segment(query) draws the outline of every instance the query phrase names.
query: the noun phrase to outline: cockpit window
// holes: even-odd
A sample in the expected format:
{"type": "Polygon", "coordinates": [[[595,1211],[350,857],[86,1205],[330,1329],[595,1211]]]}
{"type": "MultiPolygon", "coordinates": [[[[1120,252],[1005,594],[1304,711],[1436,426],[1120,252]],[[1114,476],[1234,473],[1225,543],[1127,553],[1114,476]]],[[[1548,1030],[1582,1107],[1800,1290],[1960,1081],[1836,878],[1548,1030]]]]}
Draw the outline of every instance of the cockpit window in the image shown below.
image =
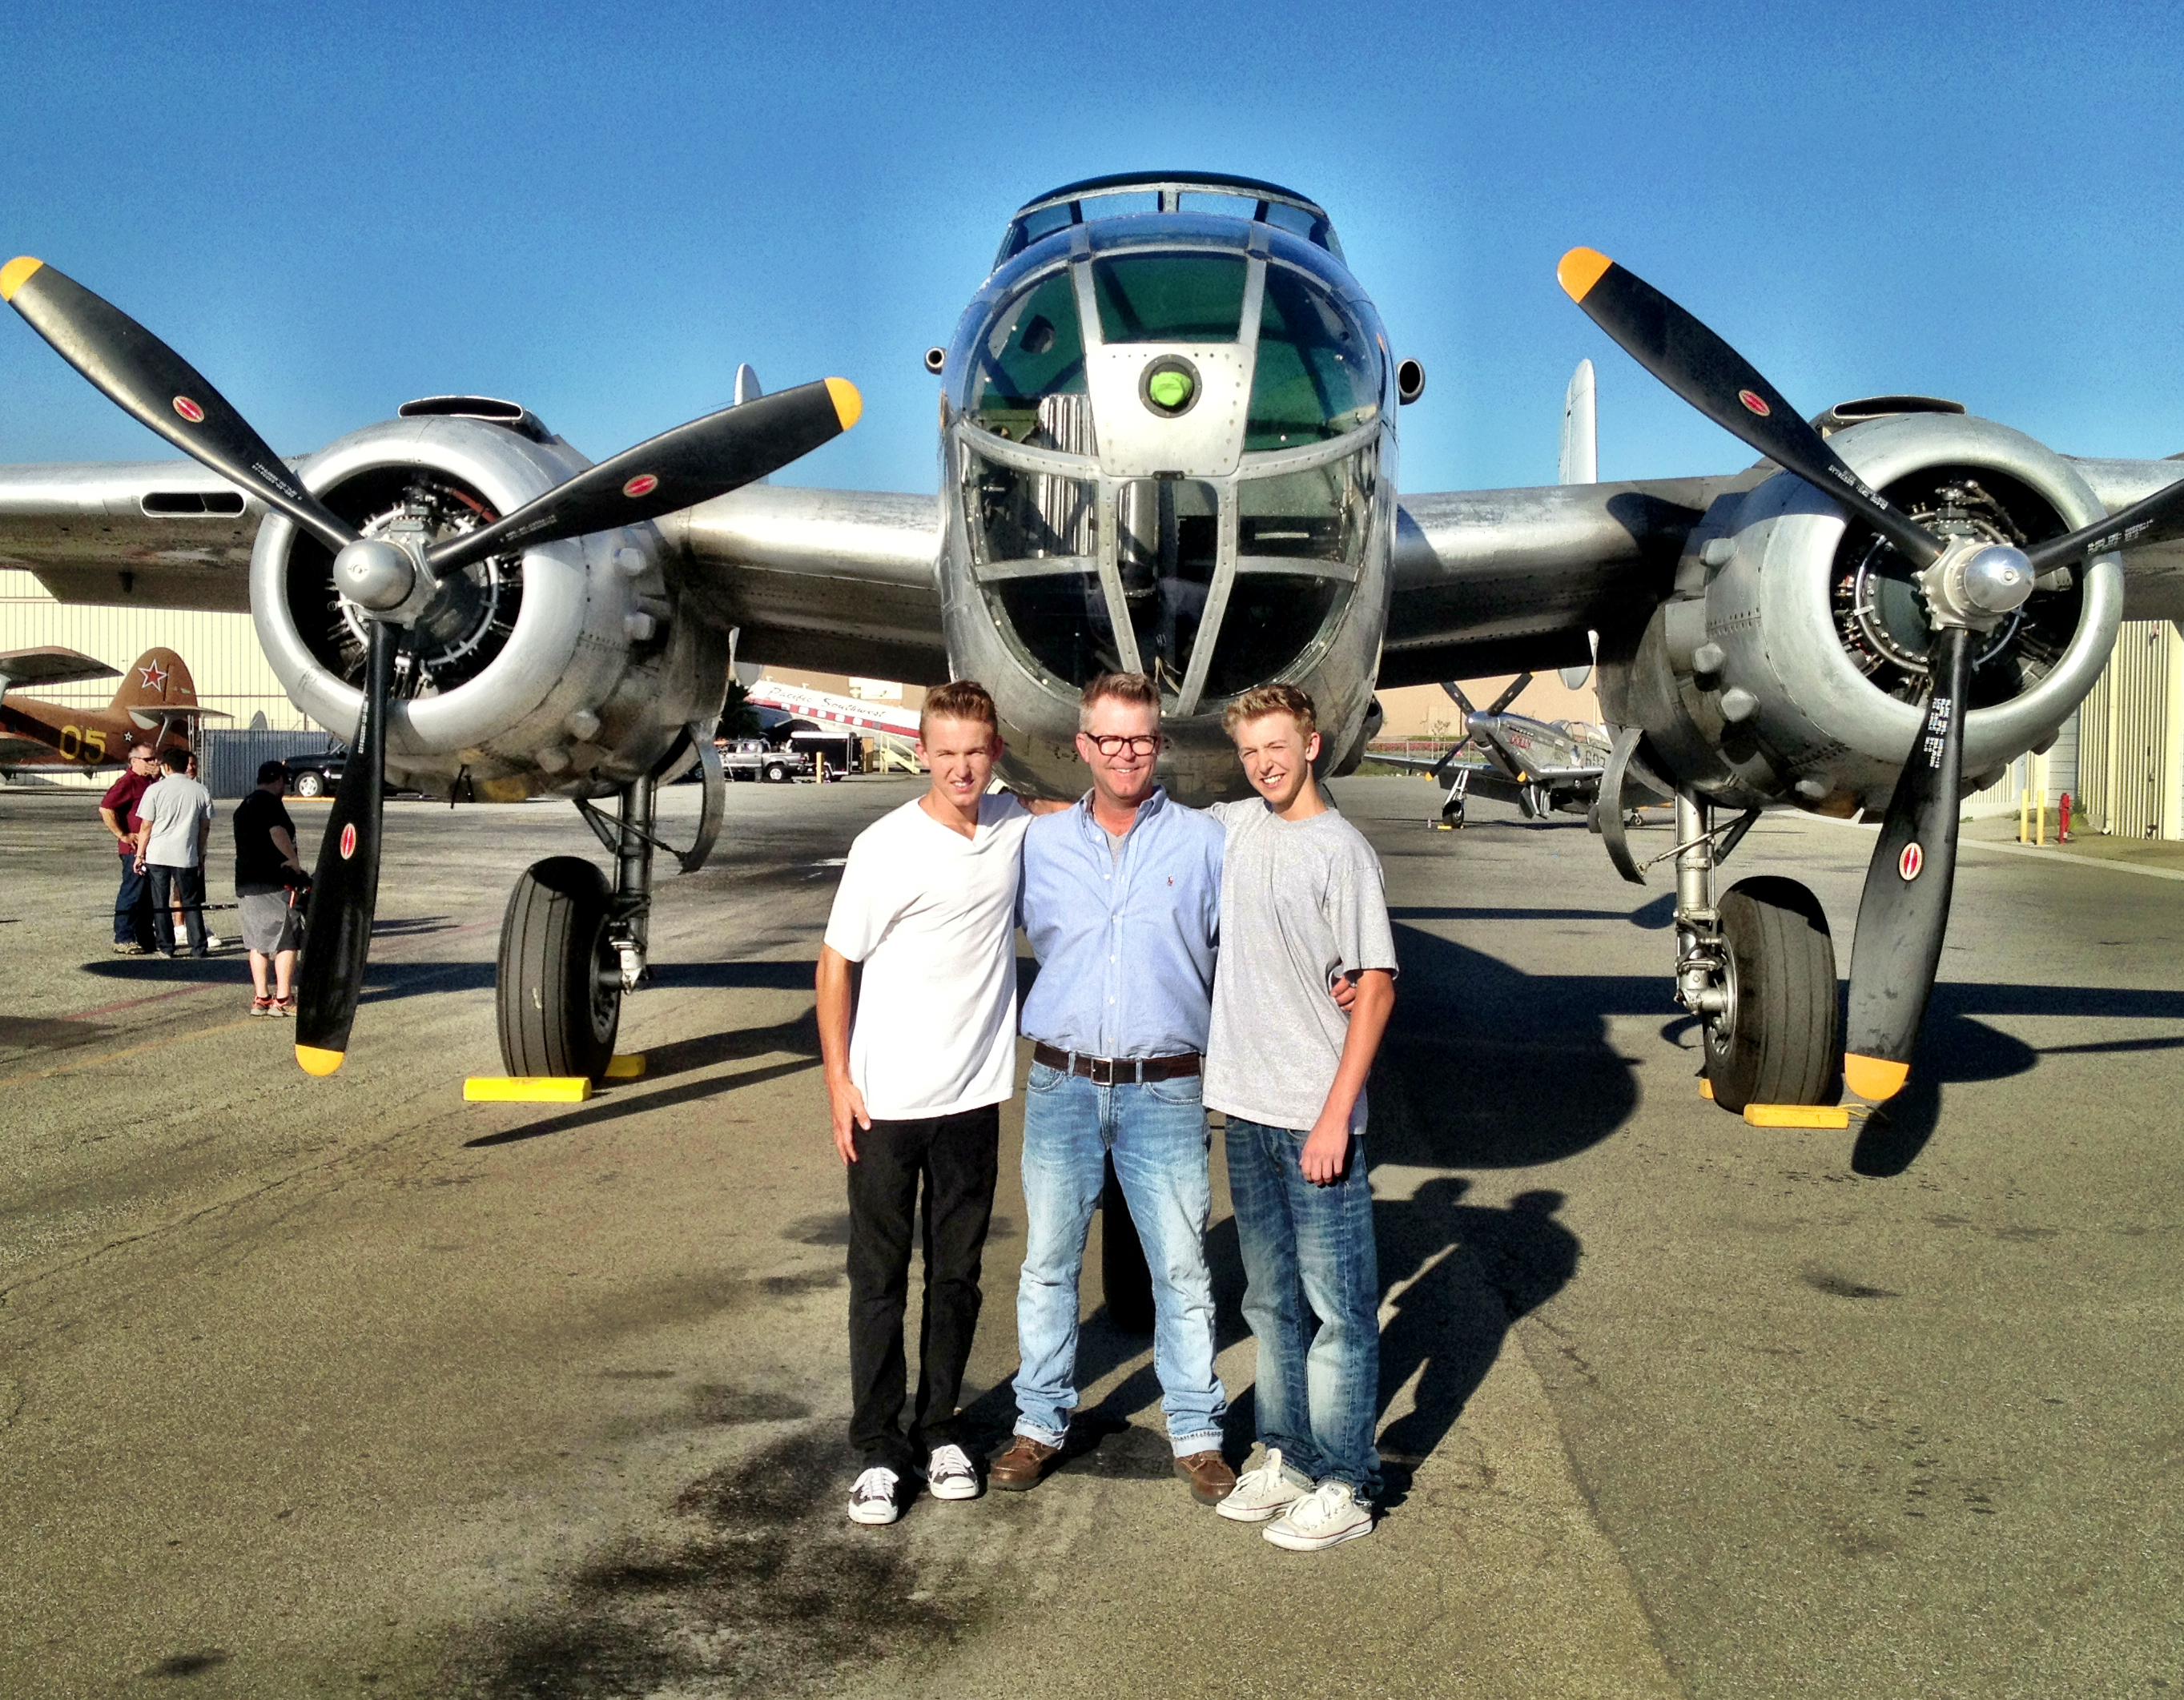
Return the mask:
{"type": "Polygon", "coordinates": [[[1155,342],[1234,343],[1238,338],[1248,266],[1244,257],[1193,253],[1173,253],[1098,259],[1091,266],[1103,340],[1112,343],[1155,342]]]}
{"type": "Polygon", "coordinates": [[[1067,270],[1051,273],[1026,291],[997,315],[978,347],[972,415],[982,427],[1009,439],[1077,453],[1092,453],[1092,444],[1072,433],[1082,431],[1089,438],[1089,415],[1082,401],[1086,387],[1083,340],[1073,290],[1067,270]]]}
{"type": "Polygon", "coordinates": [[[1364,424],[1377,414],[1382,389],[1382,368],[1376,347],[1360,323],[1329,293],[1289,267],[1271,264],[1267,270],[1254,382],[1246,418],[1245,450],[1253,452],[1299,446],[1340,436],[1364,424]]]}
{"type": "Polygon", "coordinates": [[[1265,221],[1339,255],[1342,253],[1329,220],[1297,207],[1277,202],[1267,203],[1262,216],[1265,221]]]}

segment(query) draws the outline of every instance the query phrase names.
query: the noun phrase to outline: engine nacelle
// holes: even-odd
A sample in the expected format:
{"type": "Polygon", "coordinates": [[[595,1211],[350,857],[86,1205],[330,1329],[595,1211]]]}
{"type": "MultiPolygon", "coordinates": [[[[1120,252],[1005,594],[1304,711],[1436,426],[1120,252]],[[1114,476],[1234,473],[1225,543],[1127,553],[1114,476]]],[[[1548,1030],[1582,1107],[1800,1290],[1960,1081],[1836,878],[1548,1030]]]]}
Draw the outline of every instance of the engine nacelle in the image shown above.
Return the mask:
{"type": "MultiPolygon", "coordinates": [[[[655,527],[648,524],[524,549],[449,576],[404,638],[388,728],[389,774],[433,794],[514,801],[531,794],[599,795],[643,776],[664,757],[687,724],[718,717],[730,663],[727,634],[683,613],[676,565],[655,527]]],[[[426,416],[376,424],[337,441],[299,467],[301,479],[328,506],[368,535],[421,516],[437,537],[453,534],[510,512],[590,464],[516,410],[526,429],[473,417],[426,416]]],[[[333,594],[330,550],[277,513],[260,526],[251,566],[251,603],[260,644],[292,702],[315,722],[352,739],[359,719],[365,633],[359,616],[333,594]]]]}
{"type": "MultiPolygon", "coordinates": [[[[1787,802],[1830,815],[1886,808],[1922,723],[1929,627],[1906,562],[1803,479],[1781,472],[1746,493],[1720,498],[1688,539],[1672,594],[1641,630],[1602,656],[1602,708],[1617,723],[1643,727],[1654,755],[1696,791],[1730,807],[1787,802]]],[[[2014,429],[1968,416],[1918,412],[1873,421],[1836,432],[1830,443],[1871,487],[1938,533],[2026,544],[2101,518],[2101,503],[2069,462],[2014,429]]],[[[2048,740],[2095,683],[2113,645],[2122,612],[2121,561],[2111,553],[2066,574],[2044,576],[2031,600],[1977,640],[1964,733],[1965,789],[1991,783],[2010,759],[2048,740]]]]}

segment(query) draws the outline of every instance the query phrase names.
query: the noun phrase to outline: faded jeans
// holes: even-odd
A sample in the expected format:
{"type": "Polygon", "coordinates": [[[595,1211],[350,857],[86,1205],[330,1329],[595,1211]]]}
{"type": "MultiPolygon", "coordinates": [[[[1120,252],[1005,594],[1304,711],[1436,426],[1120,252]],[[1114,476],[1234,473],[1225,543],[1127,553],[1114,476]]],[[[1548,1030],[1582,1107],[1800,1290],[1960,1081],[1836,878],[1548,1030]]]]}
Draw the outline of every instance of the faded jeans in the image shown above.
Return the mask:
{"type": "Polygon", "coordinates": [[[1230,1189],[1246,1282],[1243,1313],[1258,1346],[1255,1402],[1258,1439],[1316,1483],[1340,1480],[1362,1501],[1374,1497],[1380,1487],[1379,1458],[1374,1444],[1379,1387],[1378,1265],[1362,1134],[1353,1134],[1343,1176],[1329,1187],[1306,1180],[1300,1162],[1306,1132],[1265,1126],[1230,1115],[1225,1139],[1230,1189]]]}
{"type": "Polygon", "coordinates": [[[1155,1364],[1171,1446],[1178,1458],[1221,1448],[1225,1398],[1215,1368],[1214,1307],[1203,1241],[1211,1209],[1207,1134],[1198,1077],[1103,1086],[1036,1062],[1027,1078],[1022,1176],[1028,1239],[1019,1279],[1017,1320],[1021,1363],[1014,1384],[1019,1413],[1014,1431],[1050,1446],[1061,1446],[1079,1396],[1075,1384],[1080,1277],[1092,1213],[1102,1194],[1105,1158],[1110,1154],[1146,1254],[1155,1299],[1155,1364]]]}

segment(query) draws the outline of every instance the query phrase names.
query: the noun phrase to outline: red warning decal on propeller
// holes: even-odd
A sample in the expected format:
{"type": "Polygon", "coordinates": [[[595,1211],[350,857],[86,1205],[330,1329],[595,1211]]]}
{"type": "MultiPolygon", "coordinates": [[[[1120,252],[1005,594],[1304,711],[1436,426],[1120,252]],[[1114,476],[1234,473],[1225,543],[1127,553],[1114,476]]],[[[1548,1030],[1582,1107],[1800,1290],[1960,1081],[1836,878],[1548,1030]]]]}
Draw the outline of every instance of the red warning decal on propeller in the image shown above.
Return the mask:
{"type": "Polygon", "coordinates": [[[1738,399],[1748,411],[1759,417],[1764,418],[1771,415],[1771,410],[1767,403],[1758,395],[1748,389],[1742,389],[1738,392],[1738,399]]]}
{"type": "Polygon", "coordinates": [[[193,424],[202,422],[206,415],[201,405],[187,396],[177,395],[172,401],[174,410],[184,420],[193,424]]]}
{"type": "Polygon", "coordinates": [[[1908,883],[1918,877],[1923,867],[1923,852],[1919,844],[1914,841],[1906,845],[1899,858],[1898,870],[1901,878],[1908,883]]]}
{"type": "Polygon", "coordinates": [[[353,856],[356,843],[356,828],[354,823],[351,822],[344,825],[339,842],[339,853],[343,860],[349,860],[353,856]]]}
{"type": "Polygon", "coordinates": [[[632,478],[622,487],[622,492],[626,497],[635,499],[649,494],[657,488],[660,481],[656,476],[644,472],[632,478]]]}

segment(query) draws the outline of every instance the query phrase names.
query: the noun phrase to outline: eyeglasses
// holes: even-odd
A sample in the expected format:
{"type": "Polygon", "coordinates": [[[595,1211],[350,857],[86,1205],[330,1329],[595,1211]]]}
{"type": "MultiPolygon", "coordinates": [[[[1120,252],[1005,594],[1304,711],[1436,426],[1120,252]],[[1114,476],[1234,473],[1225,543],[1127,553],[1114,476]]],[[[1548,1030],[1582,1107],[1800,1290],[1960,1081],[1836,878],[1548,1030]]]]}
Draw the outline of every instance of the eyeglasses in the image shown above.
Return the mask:
{"type": "Polygon", "coordinates": [[[1121,754],[1126,748],[1134,755],[1150,755],[1156,751],[1162,741],[1160,734],[1119,735],[1096,735],[1084,733],[1103,755],[1111,758],[1121,754]]]}

